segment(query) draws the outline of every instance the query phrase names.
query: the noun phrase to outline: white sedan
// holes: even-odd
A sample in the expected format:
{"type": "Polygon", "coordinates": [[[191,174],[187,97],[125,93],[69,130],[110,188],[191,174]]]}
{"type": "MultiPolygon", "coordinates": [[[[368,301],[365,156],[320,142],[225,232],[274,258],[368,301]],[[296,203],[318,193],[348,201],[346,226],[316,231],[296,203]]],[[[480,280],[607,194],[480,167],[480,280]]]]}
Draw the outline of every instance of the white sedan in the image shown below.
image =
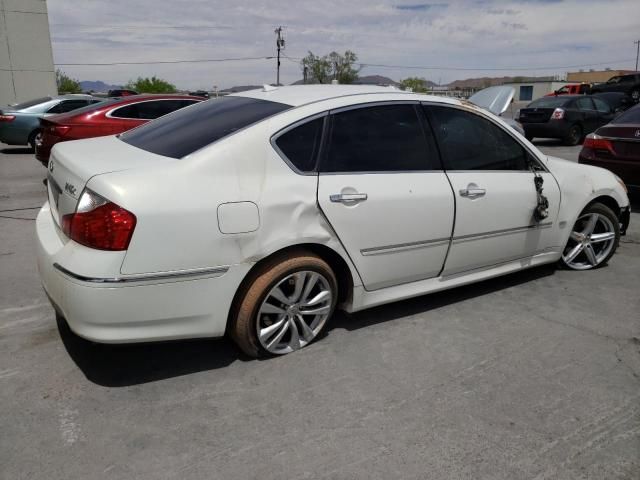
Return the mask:
{"type": "Polygon", "coordinates": [[[629,203],[623,183],[609,171],[545,156],[499,118],[471,103],[377,87],[324,85],[265,88],[208,101],[180,110],[121,135],[60,143],[53,150],[48,169],[48,201],[37,216],[38,262],[42,283],[56,311],[78,335],[97,342],[118,343],[229,335],[251,356],[284,354],[300,349],[319,337],[336,307],[351,312],[558,261],[570,269],[585,270],[601,266],[611,258],[629,221],[629,203]]]}

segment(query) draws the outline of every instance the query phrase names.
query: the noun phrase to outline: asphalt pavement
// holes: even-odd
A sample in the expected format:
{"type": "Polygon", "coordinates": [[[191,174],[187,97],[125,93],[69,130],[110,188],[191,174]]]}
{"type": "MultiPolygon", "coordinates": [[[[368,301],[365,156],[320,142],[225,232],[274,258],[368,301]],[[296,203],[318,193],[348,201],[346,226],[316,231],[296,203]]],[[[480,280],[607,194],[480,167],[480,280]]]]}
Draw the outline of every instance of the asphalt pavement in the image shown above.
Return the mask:
{"type": "MultiPolygon", "coordinates": [[[[387,479],[640,479],[640,215],[633,212],[629,231],[609,265],[593,272],[575,272],[544,267],[457,289],[334,318],[326,338],[292,355],[263,361],[245,358],[226,338],[127,346],[105,346],[83,341],[57,323],[40,285],[35,264],[34,221],[37,209],[45,200],[44,169],[27,149],[0,146],[0,477],[4,479],[274,479],[278,478],[387,479]]],[[[562,147],[550,140],[537,143],[548,154],[576,160],[579,147],[562,147]]]]}

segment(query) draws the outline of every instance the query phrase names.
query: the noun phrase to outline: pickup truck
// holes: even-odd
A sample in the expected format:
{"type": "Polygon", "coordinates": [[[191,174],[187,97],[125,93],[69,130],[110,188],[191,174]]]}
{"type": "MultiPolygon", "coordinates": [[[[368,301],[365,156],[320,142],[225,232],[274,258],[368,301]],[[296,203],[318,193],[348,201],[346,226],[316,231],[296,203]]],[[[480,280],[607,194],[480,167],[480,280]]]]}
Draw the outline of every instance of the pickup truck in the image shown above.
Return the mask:
{"type": "Polygon", "coordinates": [[[591,93],[591,85],[587,83],[578,83],[574,84],[568,84],[563,86],[559,89],[545,95],[545,96],[549,96],[566,95],[587,94],[591,93]]]}

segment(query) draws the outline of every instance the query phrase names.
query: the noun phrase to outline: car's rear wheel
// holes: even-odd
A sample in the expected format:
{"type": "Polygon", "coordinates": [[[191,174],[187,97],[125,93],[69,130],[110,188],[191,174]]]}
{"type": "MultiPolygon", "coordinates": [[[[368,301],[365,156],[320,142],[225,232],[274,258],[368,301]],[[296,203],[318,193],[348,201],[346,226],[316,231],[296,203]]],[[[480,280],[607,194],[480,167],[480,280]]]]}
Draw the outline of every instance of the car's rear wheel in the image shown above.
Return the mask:
{"type": "Polygon", "coordinates": [[[32,131],[28,138],[28,144],[35,152],[36,144],[41,138],[42,136],[42,131],[39,129],[32,131]]]}
{"type": "Polygon", "coordinates": [[[566,145],[574,146],[580,144],[582,139],[583,134],[582,129],[578,124],[571,126],[567,135],[564,140],[566,145]]]}
{"type": "Polygon", "coordinates": [[[337,302],[338,289],[336,277],[329,265],[319,257],[309,252],[301,251],[285,257],[277,257],[263,265],[255,272],[239,297],[239,302],[229,332],[240,348],[247,354],[253,357],[288,354],[306,346],[316,339],[324,330],[337,302]]]}
{"type": "Polygon", "coordinates": [[[562,263],[567,267],[574,270],[587,270],[600,267],[605,264],[614,254],[620,240],[620,231],[617,217],[609,207],[599,203],[594,203],[586,208],[579,216],[572,230],[567,244],[562,255],[562,263]]]}
{"type": "Polygon", "coordinates": [[[638,89],[636,89],[632,91],[630,97],[631,95],[632,100],[637,103],[640,101],[640,90],[638,89]]]}

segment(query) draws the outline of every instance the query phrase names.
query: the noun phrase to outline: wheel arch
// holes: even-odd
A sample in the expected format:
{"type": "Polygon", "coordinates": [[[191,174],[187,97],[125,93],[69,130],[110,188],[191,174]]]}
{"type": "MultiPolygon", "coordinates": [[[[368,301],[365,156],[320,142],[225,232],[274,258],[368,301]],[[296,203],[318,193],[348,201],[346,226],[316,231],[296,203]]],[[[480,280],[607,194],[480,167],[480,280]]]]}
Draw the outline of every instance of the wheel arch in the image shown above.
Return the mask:
{"type": "Polygon", "coordinates": [[[586,205],[585,205],[581,211],[583,211],[590,206],[595,203],[600,203],[608,207],[619,217],[621,211],[621,207],[618,203],[616,199],[611,196],[607,195],[600,195],[590,200],[586,205]]]}
{"type": "Polygon", "coordinates": [[[235,294],[228,313],[227,330],[230,326],[243,294],[246,290],[249,284],[254,280],[256,272],[266,263],[279,256],[285,257],[293,253],[300,252],[309,252],[313,253],[325,261],[331,268],[336,276],[338,283],[338,305],[351,303],[353,299],[354,285],[354,279],[349,266],[347,262],[342,255],[330,247],[319,243],[300,243],[281,248],[273,252],[256,262],[247,273],[238,287],[235,294]]]}

